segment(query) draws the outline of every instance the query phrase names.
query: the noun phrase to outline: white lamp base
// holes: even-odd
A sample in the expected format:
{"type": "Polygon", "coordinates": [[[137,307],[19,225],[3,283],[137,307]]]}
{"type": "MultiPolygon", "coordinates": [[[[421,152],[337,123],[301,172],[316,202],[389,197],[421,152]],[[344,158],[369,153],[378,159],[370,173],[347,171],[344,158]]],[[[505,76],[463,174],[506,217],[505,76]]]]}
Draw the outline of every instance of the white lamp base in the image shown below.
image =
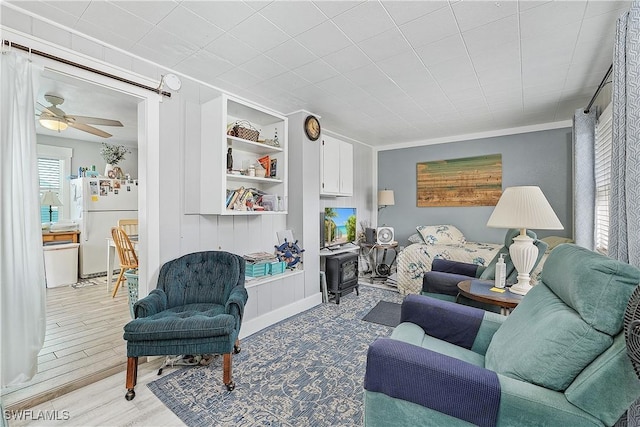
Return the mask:
{"type": "Polygon", "coordinates": [[[532,287],[530,284],[530,273],[538,256],[538,249],[533,243],[533,239],[526,235],[526,230],[522,228],[521,234],[515,237],[509,249],[511,259],[518,273],[518,283],[511,286],[510,291],[520,295],[525,295],[532,287]]]}

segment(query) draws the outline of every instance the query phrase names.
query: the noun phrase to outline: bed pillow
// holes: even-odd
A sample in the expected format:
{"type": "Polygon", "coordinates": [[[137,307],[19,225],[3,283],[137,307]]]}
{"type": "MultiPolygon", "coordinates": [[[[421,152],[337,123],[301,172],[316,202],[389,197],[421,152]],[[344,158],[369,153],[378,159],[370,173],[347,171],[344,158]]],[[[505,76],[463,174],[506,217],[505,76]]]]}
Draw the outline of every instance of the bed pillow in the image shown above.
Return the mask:
{"type": "Polygon", "coordinates": [[[573,243],[573,240],[569,238],[556,236],[549,236],[540,239],[548,244],[547,252],[549,252],[553,249],[560,244],[567,243],[573,243]]]}
{"type": "Polygon", "coordinates": [[[414,233],[408,237],[408,241],[411,243],[425,243],[423,238],[422,237],[419,233],[414,233]]]}
{"type": "Polygon", "coordinates": [[[429,226],[419,226],[415,228],[421,236],[425,243],[430,245],[441,244],[463,246],[466,241],[466,239],[460,230],[451,225],[433,225],[429,226]]]}

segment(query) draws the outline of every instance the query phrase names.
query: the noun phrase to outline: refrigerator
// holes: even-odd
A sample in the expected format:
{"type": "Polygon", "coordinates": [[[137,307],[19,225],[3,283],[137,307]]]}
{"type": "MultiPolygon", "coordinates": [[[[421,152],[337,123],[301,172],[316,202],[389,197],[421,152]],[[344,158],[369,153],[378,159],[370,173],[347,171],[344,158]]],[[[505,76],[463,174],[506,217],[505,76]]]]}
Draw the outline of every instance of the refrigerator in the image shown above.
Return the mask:
{"type": "Polygon", "coordinates": [[[79,262],[79,276],[83,278],[105,275],[107,270],[107,259],[108,241],[111,237],[111,228],[117,226],[118,219],[138,218],[138,181],[131,179],[120,179],[98,178],[91,177],[71,179],[71,219],[78,221],[80,233],[79,262]]]}

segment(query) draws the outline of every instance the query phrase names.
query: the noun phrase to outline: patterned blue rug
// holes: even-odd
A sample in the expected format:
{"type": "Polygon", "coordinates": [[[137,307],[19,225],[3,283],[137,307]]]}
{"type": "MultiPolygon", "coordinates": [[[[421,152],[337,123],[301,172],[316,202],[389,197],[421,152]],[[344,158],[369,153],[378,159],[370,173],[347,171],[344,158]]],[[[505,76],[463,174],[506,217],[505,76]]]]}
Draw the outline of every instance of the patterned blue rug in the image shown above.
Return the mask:
{"type": "Polygon", "coordinates": [[[189,426],[355,426],[363,424],[363,385],[367,348],[377,337],[390,335],[393,328],[361,320],[380,300],[401,303],[403,297],[398,293],[368,286],[360,286],[360,296],[351,293],[341,298],[340,304],[325,303],[265,329],[243,340],[241,344],[242,352],[233,357],[233,376],[237,388],[232,392],[227,392],[222,382],[222,358],[217,356],[210,365],[184,368],[170,373],[147,385],[160,400],[189,426]]]}

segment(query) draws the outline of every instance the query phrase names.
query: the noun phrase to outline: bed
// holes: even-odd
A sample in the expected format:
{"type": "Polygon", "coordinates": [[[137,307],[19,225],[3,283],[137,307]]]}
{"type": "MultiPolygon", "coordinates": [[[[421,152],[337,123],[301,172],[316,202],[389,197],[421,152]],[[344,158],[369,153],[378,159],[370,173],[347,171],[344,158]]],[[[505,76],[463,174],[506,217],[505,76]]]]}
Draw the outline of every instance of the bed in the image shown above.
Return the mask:
{"type": "MultiPolygon", "coordinates": [[[[471,242],[467,241],[462,232],[452,225],[416,226],[417,233],[409,237],[409,245],[398,254],[397,263],[397,286],[400,294],[417,294],[421,292],[424,273],[431,270],[431,265],[434,259],[445,259],[485,266],[489,264],[503,245],[491,243],[471,242]]],[[[548,254],[546,253],[531,274],[532,284],[536,282],[548,254]]],[[[552,249],[550,244],[548,252],[552,249]]]]}

